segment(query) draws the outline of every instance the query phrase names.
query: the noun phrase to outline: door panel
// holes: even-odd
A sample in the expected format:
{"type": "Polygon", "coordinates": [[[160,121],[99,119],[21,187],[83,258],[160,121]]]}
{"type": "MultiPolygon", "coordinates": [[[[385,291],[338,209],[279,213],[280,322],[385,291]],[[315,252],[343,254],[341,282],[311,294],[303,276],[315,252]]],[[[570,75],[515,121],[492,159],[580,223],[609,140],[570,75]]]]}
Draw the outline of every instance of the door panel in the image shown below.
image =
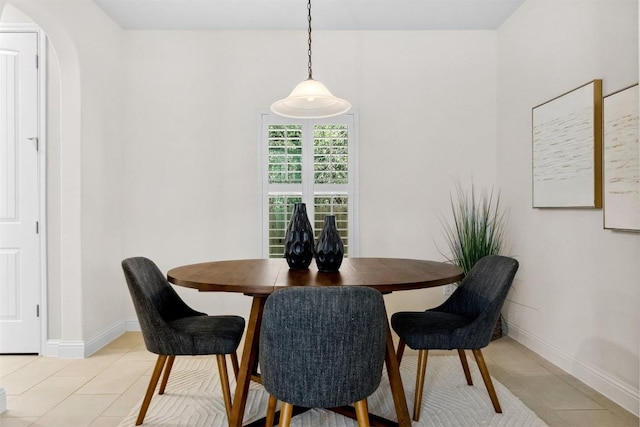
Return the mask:
{"type": "Polygon", "coordinates": [[[38,353],[40,349],[40,320],[38,316],[38,307],[40,295],[40,237],[38,233],[39,207],[39,158],[37,137],[38,133],[38,81],[37,58],[38,39],[36,33],[0,33],[0,353],[38,353]]]}

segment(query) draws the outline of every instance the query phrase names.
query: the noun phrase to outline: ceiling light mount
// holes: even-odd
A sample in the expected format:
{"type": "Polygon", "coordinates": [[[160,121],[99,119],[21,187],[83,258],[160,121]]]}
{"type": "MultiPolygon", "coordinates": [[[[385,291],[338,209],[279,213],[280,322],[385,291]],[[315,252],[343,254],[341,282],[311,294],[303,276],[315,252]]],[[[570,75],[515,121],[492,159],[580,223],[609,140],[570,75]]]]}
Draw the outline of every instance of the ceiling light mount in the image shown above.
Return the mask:
{"type": "Polygon", "coordinates": [[[271,111],[276,114],[286,117],[293,118],[323,118],[335,116],[345,113],[351,108],[351,104],[346,100],[336,97],[320,82],[313,79],[312,64],[312,40],[311,17],[311,0],[308,0],[307,6],[308,36],[308,78],[297,85],[293,90],[288,97],[275,102],[271,106],[271,111]]]}

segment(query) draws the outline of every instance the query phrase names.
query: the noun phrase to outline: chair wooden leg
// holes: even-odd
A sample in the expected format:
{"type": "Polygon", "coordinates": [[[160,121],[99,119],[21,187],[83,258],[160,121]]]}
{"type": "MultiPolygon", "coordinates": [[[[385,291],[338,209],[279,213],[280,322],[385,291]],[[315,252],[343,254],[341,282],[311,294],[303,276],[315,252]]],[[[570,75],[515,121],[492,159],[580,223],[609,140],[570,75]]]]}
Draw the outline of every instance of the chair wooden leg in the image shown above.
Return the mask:
{"type": "Polygon", "coordinates": [[[472,379],[469,368],[466,356],[465,350],[463,349],[458,349],[458,352],[466,379],[468,385],[473,385],[472,379]]]}
{"type": "Polygon", "coordinates": [[[220,379],[222,392],[224,400],[227,416],[230,420],[232,406],[228,374],[227,370],[226,359],[224,354],[218,354],[216,356],[220,379]]]}
{"type": "Polygon", "coordinates": [[[237,353],[235,352],[231,354],[231,358],[232,366],[234,374],[235,379],[237,380],[238,376],[239,368],[237,353]]]}
{"type": "Polygon", "coordinates": [[[479,369],[492,402],[494,408],[496,413],[502,413],[498,398],[493,385],[490,375],[483,356],[481,349],[474,349],[473,352],[479,369]]]}
{"type": "Polygon", "coordinates": [[[428,350],[419,350],[418,361],[418,368],[416,378],[416,386],[415,391],[414,402],[413,421],[419,421],[421,406],[424,385],[428,355],[428,350]]]}
{"type": "Polygon", "coordinates": [[[402,339],[400,339],[397,350],[396,356],[398,363],[399,366],[402,360],[406,344],[402,339]]]}
{"type": "Polygon", "coordinates": [[[289,427],[290,425],[291,420],[293,411],[293,406],[291,403],[283,402],[282,403],[280,412],[280,416],[279,427],[289,427]]]}
{"type": "Polygon", "coordinates": [[[135,425],[138,426],[142,424],[147,411],[155,389],[161,374],[166,361],[167,357],[166,355],[159,355],[156,362],[147,390],[136,421],[135,425]]]}
{"type": "Polygon", "coordinates": [[[358,427],[370,427],[367,400],[366,398],[355,403],[356,417],[357,417],[358,427]]]}
{"type": "Polygon", "coordinates": [[[163,378],[161,382],[160,389],[158,394],[160,395],[164,394],[166,387],[170,374],[173,364],[175,360],[175,355],[167,356],[167,360],[165,365],[163,378]]]}
{"type": "Polygon", "coordinates": [[[273,427],[274,423],[275,415],[275,411],[277,404],[277,400],[274,395],[269,395],[269,397],[266,417],[265,422],[265,427],[273,427]]]}

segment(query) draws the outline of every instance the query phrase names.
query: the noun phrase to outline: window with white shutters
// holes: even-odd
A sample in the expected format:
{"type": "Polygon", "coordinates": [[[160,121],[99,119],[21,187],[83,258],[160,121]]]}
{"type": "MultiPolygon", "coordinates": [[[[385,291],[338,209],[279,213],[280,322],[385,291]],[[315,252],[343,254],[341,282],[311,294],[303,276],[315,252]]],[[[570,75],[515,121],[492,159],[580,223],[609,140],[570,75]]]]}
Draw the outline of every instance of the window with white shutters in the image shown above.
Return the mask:
{"type": "Polygon", "coordinates": [[[262,117],[261,138],[260,144],[263,155],[263,251],[265,257],[279,258],[284,256],[284,235],[295,203],[304,202],[307,207],[307,212],[316,237],[320,235],[326,215],[335,215],[337,227],[345,246],[345,256],[353,256],[357,253],[354,224],[356,215],[356,142],[354,114],[319,120],[304,120],[288,119],[265,113],[262,117]]]}

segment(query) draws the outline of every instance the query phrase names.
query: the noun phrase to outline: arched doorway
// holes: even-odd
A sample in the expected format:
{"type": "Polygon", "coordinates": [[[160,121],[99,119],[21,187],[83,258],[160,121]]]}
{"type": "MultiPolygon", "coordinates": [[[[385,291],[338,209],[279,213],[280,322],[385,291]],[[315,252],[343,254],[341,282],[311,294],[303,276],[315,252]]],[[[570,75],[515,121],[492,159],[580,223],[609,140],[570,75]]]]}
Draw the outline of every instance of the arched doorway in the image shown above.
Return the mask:
{"type": "Polygon", "coordinates": [[[47,128],[51,142],[58,141],[58,145],[47,161],[47,169],[57,177],[57,187],[49,185],[48,204],[45,221],[48,237],[48,251],[47,274],[43,279],[42,308],[43,325],[41,355],[60,356],[59,343],[82,341],[81,274],[81,211],[80,207],[81,169],[80,144],[81,136],[81,107],[79,67],[76,49],[72,40],[55,12],[55,6],[20,0],[0,0],[0,12],[8,5],[18,10],[43,29],[50,43],[55,73],[51,75],[49,89],[54,88],[57,98],[42,106],[49,121],[47,128]]]}

